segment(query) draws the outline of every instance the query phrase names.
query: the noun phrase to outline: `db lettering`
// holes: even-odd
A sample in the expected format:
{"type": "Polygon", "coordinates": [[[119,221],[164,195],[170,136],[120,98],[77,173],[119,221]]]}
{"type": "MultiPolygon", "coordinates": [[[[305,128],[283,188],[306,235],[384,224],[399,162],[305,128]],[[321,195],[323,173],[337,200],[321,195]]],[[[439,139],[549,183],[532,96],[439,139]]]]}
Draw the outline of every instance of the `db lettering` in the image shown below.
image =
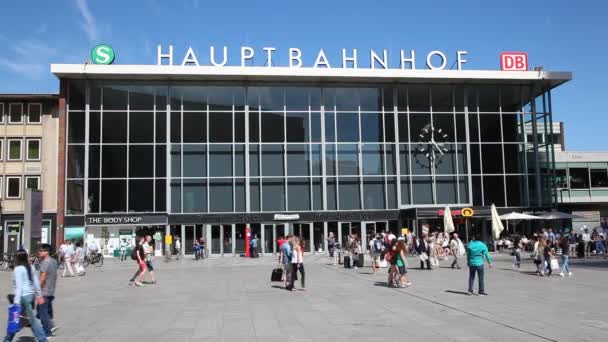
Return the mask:
{"type": "Polygon", "coordinates": [[[501,70],[506,71],[528,71],[528,58],[527,53],[519,52],[509,52],[501,54],[501,70]]]}

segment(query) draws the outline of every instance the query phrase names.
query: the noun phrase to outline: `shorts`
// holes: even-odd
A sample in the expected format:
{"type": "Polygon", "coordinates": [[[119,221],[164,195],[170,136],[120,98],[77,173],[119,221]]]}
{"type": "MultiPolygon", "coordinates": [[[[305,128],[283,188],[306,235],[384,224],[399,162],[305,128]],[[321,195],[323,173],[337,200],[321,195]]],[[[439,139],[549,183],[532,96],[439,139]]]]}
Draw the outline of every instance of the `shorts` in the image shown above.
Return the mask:
{"type": "Polygon", "coordinates": [[[142,272],[146,271],[147,270],[146,263],[138,263],[139,271],[142,272]]]}
{"type": "Polygon", "coordinates": [[[151,261],[149,260],[147,260],[145,264],[146,264],[147,269],[150,271],[154,271],[154,268],[151,261]]]}
{"type": "Polygon", "coordinates": [[[400,276],[401,275],[403,275],[407,273],[407,268],[404,266],[398,266],[400,276]]]}
{"type": "Polygon", "coordinates": [[[376,261],[380,258],[380,254],[376,252],[371,252],[370,255],[371,259],[375,261],[376,261]]]}

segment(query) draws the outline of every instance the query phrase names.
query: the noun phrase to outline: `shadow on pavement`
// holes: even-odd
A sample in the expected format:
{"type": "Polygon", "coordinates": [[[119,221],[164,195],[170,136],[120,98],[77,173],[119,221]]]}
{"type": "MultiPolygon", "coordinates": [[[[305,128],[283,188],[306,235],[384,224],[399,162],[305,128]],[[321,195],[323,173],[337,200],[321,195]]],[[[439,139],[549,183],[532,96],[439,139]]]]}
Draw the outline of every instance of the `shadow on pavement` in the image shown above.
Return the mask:
{"type": "Polygon", "coordinates": [[[445,292],[447,293],[463,295],[467,296],[469,295],[468,292],[460,291],[446,290],[445,292]]]}
{"type": "Polygon", "coordinates": [[[388,287],[388,282],[378,282],[378,281],[374,283],[374,286],[388,287]]]}

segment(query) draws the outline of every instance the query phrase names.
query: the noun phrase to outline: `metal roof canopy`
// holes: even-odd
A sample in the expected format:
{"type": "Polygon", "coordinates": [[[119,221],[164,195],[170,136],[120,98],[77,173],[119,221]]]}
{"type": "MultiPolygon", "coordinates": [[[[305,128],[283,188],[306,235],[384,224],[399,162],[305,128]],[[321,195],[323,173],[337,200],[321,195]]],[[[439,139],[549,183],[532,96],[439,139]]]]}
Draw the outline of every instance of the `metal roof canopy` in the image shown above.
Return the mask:
{"type": "Polygon", "coordinates": [[[379,69],[329,68],[305,68],[274,67],[206,66],[130,65],[60,64],[51,64],[51,72],[60,79],[130,80],[159,81],[173,80],[188,81],[202,80],[207,81],[248,81],[337,82],[360,83],[370,82],[381,83],[434,83],[457,84],[525,84],[541,82],[551,88],[556,87],[572,79],[572,72],[526,71],[471,70],[379,69]]]}

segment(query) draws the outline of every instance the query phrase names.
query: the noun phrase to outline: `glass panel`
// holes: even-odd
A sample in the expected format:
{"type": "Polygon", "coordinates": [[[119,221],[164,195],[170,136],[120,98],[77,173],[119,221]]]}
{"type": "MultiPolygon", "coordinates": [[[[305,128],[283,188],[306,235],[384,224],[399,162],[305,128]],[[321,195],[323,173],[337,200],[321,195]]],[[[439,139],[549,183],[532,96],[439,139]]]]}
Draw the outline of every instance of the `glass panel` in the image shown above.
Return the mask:
{"type": "MultiPolygon", "coordinates": [[[[101,132],[101,113],[99,112],[90,112],[89,115],[89,143],[98,143],[100,142],[101,132]]],[[[73,113],[75,114],[73,115],[81,115],[79,114],[73,113]]],[[[70,116],[72,115],[71,113],[70,116]]]]}
{"type": "Polygon", "coordinates": [[[243,110],[245,103],[245,88],[232,86],[226,87],[212,86],[214,87],[205,87],[206,97],[210,110],[231,110],[234,104],[236,110],[243,110]]]}
{"type": "Polygon", "coordinates": [[[7,177],[7,195],[8,197],[19,198],[21,195],[21,178],[19,177],[7,177]]]}
{"type": "Polygon", "coordinates": [[[129,94],[129,106],[130,110],[152,110],[154,107],[154,99],[155,87],[151,86],[131,86],[129,94]]]}
{"type": "Polygon", "coordinates": [[[259,117],[260,117],[258,112],[250,111],[249,114],[249,141],[252,142],[258,142],[260,141],[259,136],[259,117]]]}
{"type": "Polygon", "coordinates": [[[429,177],[412,177],[412,184],[413,198],[414,204],[433,204],[432,179],[429,177]]]}
{"type": "Polygon", "coordinates": [[[129,136],[130,134],[129,141],[132,143],[150,143],[154,142],[154,116],[152,112],[131,112],[129,115],[129,136]]]}
{"type": "Polygon", "coordinates": [[[42,108],[42,104],[29,104],[28,109],[28,122],[33,123],[39,123],[41,122],[42,108]]]}
{"type": "Polygon", "coordinates": [[[339,127],[338,134],[338,142],[355,142],[359,141],[359,122],[358,113],[337,113],[337,127],[339,127]]]}
{"type": "Polygon", "coordinates": [[[357,145],[338,145],[338,169],[339,175],[359,175],[358,164],[358,149],[357,145]]]}
{"type": "Polygon", "coordinates": [[[285,187],[283,179],[276,178],[278,179],[263,179],[262,184],[263,211],[285,211],[285,187]]]}
{"type": "Polygon", "coordinates": [[[310,146],[312,150],[311,156],[312,171],[312,175],[315,176],[319,176],[322,174],[321,149],[321,145],[319,144],[312,144],[310,146]]]}
{"type": "Polygon", "coordinates": [[[311,141],[314,142],[321,142],[321,114],[318,112],[312,112],[311,115],[311,141]]]}
{"type": "MultiPolygon", "coordinates": [[[[85,162],[85,147],[81,145],[69,145],[68,148],[67,173],[67,178],[84,178],[85,168],[84,166],[85,162]]],[[[97,168],[99,167],[97,164],[97,168]]]]}
{"type": "Polygon", "coordinates": [[[177,143],[181,142],[181,129],[182,131],[181,123],[182,125],[181,118],[181,113],[179,112],[171,112],[170,115],[170,136],[171,142],[175,142],[177,143]]]}
{"type": "Polygon", "coordinates": [[[241,177],[245,176],[245,146],[243,145],[237,144],[239,145],[235,145],[235,176],[239,176],[241,177]]]}
{"type": "Polygon", "coordinates": [[[410,145],[400,144],[399,147],[400,169],[400,174],[403,175],[409,175],[410,173],[409,164],[410,158],[409,153],[410,145]]]}
{"type": "Polygon", "coordinates": [[[248,87],[248,103],[250,107],[256,108],[260,107],[264,110],[284,110],[284,103],[285,99],[284,88],[280,87],[248,87]]]}
{"type": "Polygon", "coordinates": [[[100,213],[100,187],[99,189],[100,181],[98,180],[90,180],[88,184],[88,213],[100,213]]]}
{"type": "Polygon", "coordinates": [[[326,146],[325,144],[326,166],[326,175],[332,176],[336,174],[336,165],[337,165],[335,152],[336,152],[335,148],[336,146],[332,144],[327,144],[326,146]]]}
{"type": "Polygon", "coordinates": [[[395,128],[394,115],[391,111],[391,113],[384,113],[384,122],[385,138],[385,142],[395,142],[395,128]]]}
{"type": "Polygon", "coordinates": [[[288,112],[286,117],[287,135],[287,142],[307,142],[310,140],[309,125],[309,112],[288,112]]]}
{"type": "Polygon", "coordinates": [[[313,178],[313,184],[312,182],[313,192],[313,210],[322,210],[323,208],[323,203],[322,184],[322,180],[319,178],[313,178]]]}
{"type": "MultiPolygon", "coordinates": [[[[102,177],[107,178],[127,178],[127,146],[105,145],[102,148],[102,177]]],[[[125,186],[126,189],[126,183],[125,186]]]]}
{"type": "Polygon", "coordinates": [[[249,148],[249,163],[250,167],[249,170],[250,176],[258,176],[260,175],[260,171],[259,158],[260,158],[259,151],[259,146],[257,145],[250,145],[249,148]]]}
{"type": "Polygon", "coordinates": [[[479,111],[482,112],[499,112],[500,108],[499,103],[500,105],[499,96],[499,88],[496,86],[483,85],[485,86],[478,87],[478,91],[479,111]]]}
{"type": "Polygon", "coordinates": [[[70,110],[84,110],[85,108],[86,96],[85,92],[86,90],[86,86],[85,81],[79,81],[68,81],[68,101],[70,110]]]}
{"type": "Polygon", "coordinates": [[[305,176],[309,175],[309,149],[308,145],[288,144],[287,147],[287,176],[305,176]]]}
{"type": "Polygon", "coordinates": [[[453,177],[437,176],[436,179],[436,188],[437,204],[453,204],[458,203],[458,199],[457,195],[458,187],[457,178],[453,177]]]}
{"type": "MultiPolygon", "coordinates": [[[[129,177],[134,177],[138,178],[145,177],[154,177],[154,146],[150,145],[139,146],[137,145],[129,145],[129,177]]],[[[151,185],[148,189],[152,189],[151,185]]]]}
{"type": "Polygon", "coordinates": [[[233,175],[232,168],[232,145],[209,145],[209,177],[225,177],[233,175]]]}
{"type": "Polygon", "coordinates": [[[165,143],[167,139],[166,140],[167,135],[166,128],[166,112],[158,111],[157,111],[155,115],[156,119],[156,142],[159,143],[165,143]]]}
{"type": "Polygon", "coordinates": [[[494,174],[503,172],[502,145],[498,144],[481,144],[482,152],[482,165],[484,174],[494,174]]]}
{"type": "Polygon", "coordinates": [[[376,112],[382,110],[382,89],[376,88],[360,88],[360,107],[361,111],[372,111],[376,112]]]}
{"type": "Polygon", "coordinates": [[[254,179],[250,181],[250,209],[253,213],[254,212],[260,211],[260,180],[258,179],[254,179]]]}
{"type": "Polygon", "coordinates": [[[181,202],[182,198],[181,193],[181,181],[179,180],[173,179],[170,184],[171,194],[171,212],[174,213],[181,213],[181,202]]]}
{"type": "MultiPolygon", "coordinates": [[[[452,144],[446,144],[439,145],[443,149],[443,153],[436,154],[437,159],[435,163],[435,172],[438,174],[457,174],[456,161],[457,161],[456,154],[456,146],[452,144]]],[[[450,203],[455,203],[454,201],[450,203]]]]}
{"type": "Polygon", "coordinates": [[[326,142],[334,142],[336,141],[335,128],[335,114],[330,112],[325,112],[325,138],[326,142]]]}
{"type": "Polygon", "coordinates": [[[400,114],[398,115],[399,135],[399,141],[402,142],[409,142],[409,131],[408,118],[407,114],[400,114]]]}
{"type": "Polygon", "coordinates": [[[335,105],[337,111],[350,111],[357,110],[360,103],[360,89],[356,88],[335,88],[335,105]]]}
{"type": "MultiPolygon", "coordinates": [[[[199,142],[206,142],[206,113],[183,113],[183,142],[187,143],[190,142],[194,143],[199,142]]],[[[230,125],[230,129],[226,132],[231,135],[232,129],[230,125]]]]}
{"type": "Polygon", "coordinates": [[[524,156],[524,150],[523,145],[511,144],[505,144],[503,145],[505,156],[505,161],[506,173],[524,173],[526,172],[524,156]]]}
{"type": "Polygon", "coordinates": [[[397,197],[397,178],[395,177],[388,177],[387,180],[387,209],[396,209],[398,208],[397,197]]]}
{"type": "Polygon", "coordinates": [[[202,145],[186,145],[182,145],[184,150],[183,155],[183,177],[207,177],[206,162],[206,146],[202,145]]]}
{"type": "Polygon", "coordinates": [[[589,169],[585,168],[569,168],[570,182],[570,188],[575,189],[589,189],[589,169]]]}
{"type": "Polygon", "coordinates": [[[528,205],[525,199],[525,185],[526,183],[525,176],[506,176],[507,196],[507,205],[511,207],[524,206],[528,205]]]}
{"type": "Polygon", "coordinates": [[[283,157],[283,145],[262,145],[262,176],[284,176],[283,157]]]}
{"type": "Polygon", "coordinates": [[[364,209],[385,209],[385,202],[384,179],[375,177],[371,178],[365,177],[363,183],[364,205],[364,209]]]}
{"type": "Polygon", "coordinates": [[[481,177],[479,176],[473,176],[472,179],[473,204],[474,205],[483,205],[482,196],[482,188],[481,177]]]}
{"type": "Polygon", "coordinates": [[[102,141],[105,143],[122,143],[127,142],[127,112],[104,112],[102,116],[103,120],[103,126],[102,141]]]}
{"type": "Polygon", "coordinates": [[[359,182],[358,178],[353,178],[343,177],[339,179],[339,206],[340,210],[350,210],[361,209],[360,196],[360,191],[359,182]]]}
{"type": "Polygon", "coordinates": [[[153,189],[154,185],[154,180],[129,180],[129,212],[150,212],[154,211],[154,198],[152,195],[151,189],[153,189]]]}
{"type": "Polygon", "coordinates": [[[590,169],[591,181],[591,187],[608,187],[608,174],[606,170],[607,169],[590,169]]]}
{"type": "Polygon", "coordinates": [[[450,142],[454,142],[456,138],[454,135],[454,115],[450,113],[451,114],[433,114],[433,126],[431,129],[433,134],[433,139],[438,143],[450,142]]]}
{"type": "Polygon", "coordinates": [[[235,212],[246,212],[245,203],[246,198],[245,193],[245,181],[242,179],[237,179],[235,183],[235,212]]]}
{"type": "Polygon", "coordinates": [[[392,145],[385,145],[384,148],[385,148],[386,158],[386,169],[387,167],[386,174],[389,175],[396,175],[396,164],[395,162],[396,156],[394,152],[394,146],[392,145]]]}
{"type": "Polygon", "coordinates": [[[361,140],[364,142],[384,142],[383,125],[383,119],[382,114],[370,113],[361,113],[361,140]]]}
{"type": "Polygon", "coordinates": [[[224,180],[212,179],[210,182],[209,193],[209,197],[211,200],[209,203],[209,210],[212,212],[232,212],[232,179],[224,180]]]}
{"type": "MultiPolygon", "coordinates": [[[[207,212],[207,183],[205,180],[195,179],[183,179],[183,212],[186,213],[207,212]]],[[[214,198],[214,202],[216,199],[210,195],[210,198],[214,198]]]]}
{"type": "Polygon", "coordinates": [[[85,143],[85,114],[83,113],[70,112],[68,115],[68,143],[85,143]]]}
{"type": "Polygon", "coordinates": [[[103,87],[103,93],[102,102],[104,110],[126,110],[128,101],[128,86],[110,85],[103,87]]]}
{"type": "Polygon", "coordinates": [[[238,112],[234,113],[234,122],[235,130],[234,135],[235,142],[246,142],[245,139],[245,114],[242,112],[238,112]]]}
{"type": "Polygon", "coordinates": [[[201,111],[207,109],[207,106],[203,87],[191,86],[171,86],[169,90],[170,92],[171,103],[171,107],[175,110],[180,110],[181,107],[183,102],[183,110],[197,110],[201,111]]]}
{"type": "Polygon", "coordinates": [[[408,104],[410,112],[426,112],[430,111],[430,91],[429,86],[425,85],[409,85],[407,90],[408,96],[408,104]]]}
{"type": "Polygon", "coordinates": [[[166,211],[166,180],[162,179],[156,179],[155,182],[156,205],[155,210],[157,212],[162,212],[166,211]]]}
{"type": "Polygon", "coordinates": [[[366,145],[368,144],[362,146],[362,161],[363,175],[384,175],[383,151],[381,145],[366,145]]]}
{"type": "Polygon", "coordinates": [[[289,205],[288,210],[295,211],[307,211],[311,209],[310,189],[309,178],[288,178],[288,185],[289,205]]]}
{"type": "Polygon", "coordinates": [[[481,142],[500,142],[501,140],[500,116],[495,114],[479,114],[480,122],[481,142]]]}
{"type": "MultiPolygon", "coordinates": [[[[90,109],[93,110],[97,110],[101,109],[102,95],[102,90],[101,86],[91,82],[89,88],[90,97],[89,100],[90,109]]],[[[84,89],[84,83],[83,85],[83,91],[84,89]]],[[[82,109],[84,110],[84,105],[82,109]]],[[[83,83],[85,82],[84,80],[83,83]]]]}
{"type": "MultiPolygon", "coordinates": [[[[83,214],[84,185],[84,181],[80,180],[66,180],[66,214],[71,215],[76,215],[83,214]]],[[[7,185],[9,188],[13,178],[7,178],[7,185]]]]}
{"type": "Polygon", "coordinates": [[[401,183],[400,181],[401,191],[401,204],[411,204],[411,200],[410,195],[411,197],[411,192],[410,181],[408,177],[401,177],[401,183]]]}
{"type": "Polygon", "coordinates": [[[154,148],[156,148],[156,172],[155,176],[158,177],[165,177],[167,172],[166,169],[167,164],[166,161],[166,145],[158,145],[154,148]]]}
{"type": "Polygon", "coordinates": [[[504,180],[502,176],[484,176],[483,179],[484,199],[485,205],[489,206],[494,203],[497,207],[505,207],[505,195],[504,180]]]}
{"type": "MultiPolygon", "coordinates": [[[[209,142],[233,142],[233,130],[232,113],[220,112],[222,113],[214,113],[212,111],[209,115],[209,142]]],[[[186,124],[186,115],[184,118],[184,124],[186,124]]],[[[186,132],[184,129],[184,135],[186,138],[186,132]]]]}
{"type": "Polygon", "coordinates": [[[127,210],[126,200],[127,200],[127,180],[102,180],[101,189],[101,199],[102,197],[101,206],[101,212],[126,212],[127,210]]]}
{"type": "Polygon", "coordinates": [[[453,105],[453,101],[452,86],[432,86],[431,90],[432,102],[432,108],[433,112],[452,112],[454,108],[453,105]]]}
{"type": "Polygon", "coordinates": [[[262,113],[262,142],[284,142],[284,113],[262,113]]]}
{"type": "MultiPolygon", "coordinates": [[[[100,176],[100,146],[90,145],[89,148],[89,171],[88,169],[89,174],[88,177],[91,178],[99,178],[100,176]]],[[[83,156],[83,163],[84,161],[84,153],[83,156]]]]}
{"type": "Polygon", "coordinates": [[[326,186],[327,190],[327,210],[336,210],[337,208],[337,195],[336,178],[334,177],[328,177],[326,181],[327,182],[326,186]]]}

